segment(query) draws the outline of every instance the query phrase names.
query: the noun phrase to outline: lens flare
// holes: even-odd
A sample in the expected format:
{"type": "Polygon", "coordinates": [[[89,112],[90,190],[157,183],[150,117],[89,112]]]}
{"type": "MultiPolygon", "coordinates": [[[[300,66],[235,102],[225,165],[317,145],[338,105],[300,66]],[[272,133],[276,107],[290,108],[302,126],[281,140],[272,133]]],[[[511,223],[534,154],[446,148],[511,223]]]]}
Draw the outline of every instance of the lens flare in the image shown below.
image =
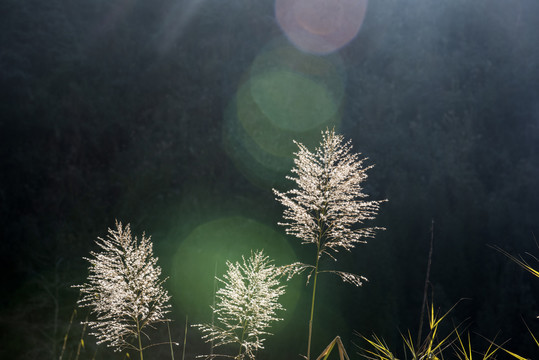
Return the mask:
{"type": "Polygon", "coordinates": [[[306,131],[317,127],[329,121],[336,112],[338,108],[331,95],[324,86],[303,75],[285,70],[276,70],[263,73],[251,79],[251,93],[254,100],[262,112],[277,128],[294,131],[306,131]]]}
{"type": "Polygon", "coordinates": [[[251,79],[255,78],[262,75],[267,72],[278,71],[285,71],[306,78],[321,87],[325,88],[325,92],[331,94],[332,100],[336,105],[341,103],[343,97],[346,79],[346,75],[344,63],[338,54],[334,54],[323,56],[317,56],[300,51],[293,46],[285,39],[281,38],[277,38],[267,44],[257,56],[251,66],[250,75],[251,79]]]}
{"type": "MultiPolygon", "coordinates": [[[[276,183],[281,182],[285,175],[293,165],[292,152],[287,155],[281,156],[273,154],[261,148],[247,132],[238,119],[237,98],[241,98],[241,94],[250,93],[243,88],[238,92],[238,96],[231,102],[225,111],[224,115],[223,130],[223,142],[225,151],[236,167],[250,182],[263,189],[271,188],[276,183]]],[[[267,123],[254,120],[260,114],[256,108],[252,108],[253,114],[247,118],[253,120],[253,126],[257,126],[256,123],[260,124],[261,128],[252,130],[255,134],[259,131],[266,134],[265,138],[272,138],[271,134],[261,127],[267,123]]],[[[249,111],[247,106],[243,111],[249,111]]]]}
{"type": "MultiPolygon", "coordinates": [[[[293,250],[283,236],[271,228],[254,220],[243,217],[236,216],[222,218],[202,224],[195,228],[179,245],[173,259],[171,276],[168,282],[172,288],[173,298],[184,311],[189,314],[189,317],[201,322],[210,322],[215,285],[214,276],[221,277],[226,270],[226,261],[236,262],[241,260],[242,255],[248,257],[252,250],[263,250],[274,261],[277,266],[289,264],[297,260],[293,250]]],[[[292,312],[296,305],[302,285],[300,281],[287,283],[287,291],[283,298],[283,304],[287,311],[292,312]]]]}
{"type": "Polygon", "coordinates": [[[301,50],[313,54],[328,54],[341,48],[351,41],[357,34],[363,22],[367,7],[367,0],[275,0],[275,15],[282,29],[291,42],[301,50]]]}
{"type": "Polygon", "coordinates": [[[340,110],[344,92],[346,76],[343,64],[338,54],[319,56],[303,53],[291,45],[286,39],[281,38],[271,42],[263,48],[253,62],[248,72],[244,74],[234,98],[231,101],[224,114],[223,131],[223,143],[228,156],[232,159],[240,172],[253,183],[264,188],[270,187],[283,180],[293,164],[293,153],[298,149],[293,140],[301,142],[307,146],[316,146],[319,142],[320,133],[323,129],[338,127],[340,120],[340,110]]]}

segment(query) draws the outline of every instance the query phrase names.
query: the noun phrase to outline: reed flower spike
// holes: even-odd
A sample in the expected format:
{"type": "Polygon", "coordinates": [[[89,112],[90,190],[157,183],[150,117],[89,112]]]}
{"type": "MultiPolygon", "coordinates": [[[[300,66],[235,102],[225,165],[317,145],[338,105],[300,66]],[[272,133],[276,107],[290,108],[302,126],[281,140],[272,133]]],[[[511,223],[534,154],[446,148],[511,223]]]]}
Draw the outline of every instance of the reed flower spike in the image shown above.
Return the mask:
{"type": "Polygon", "coordinates": [[[251,254],[250,259],[243,258],[243,264],[227,262],[228,272],[220,279],[216,279],[224,285],[215,293],[218,301],[213,310],[216,320],[216,324],[199,324],[195,326],[205,334],[202,338],[209,342],[213,342],[216,347],[228,344],[235,344],[239,349],[236,356],[225,356],[237,359],[254,359],[256,351],[263,348],[264,336],[269,335],[268,329],[273,322],[280,321],[276,312],[284,309],[278,301],[280,296],[285,293],[285,287],[279,282],[281,274],[278,267],[274,266],[268,257],[261,250],[251,254]]]}
{"type": "Polygon", "coordinates": [[[283,269],[289,277],[309,269],[308,281],[313,276],[313,290],[307,359],[309,359],[313,314],[317,277],[319,273],[328,272],[338,275],[343,281],[360,286],[367,278],[351,273],[333,270],[319,270],[319,260],[325,255],[336,261],[336,254],[341,250],[351,251],[358,243],[365,243],[367,238],[373,238],[376,231],[384,228],[362,226],[366,221],[374,219],[383,200],[366,200],[367,195],[363,193],[362,183],[367,179],[367,170],[373,166],[363,167],[363,162],[367,159],[360,159],[358,154],[353,153],[350,141],[344,142],[344,137],[329,129],[322,133],[322,140],[319,148],[312,152],[303,144],[296,142],[299,149],[295,156],[292,172],[295,176],[290,176],[286,178],[295,182],[297,187],[283,193],[277,190],[273,190],[277,200],[285,207],[283,217],[287,222],[278,223],[286,228],[286,233],[299,238],[303,244],[311,244],[317,247],[314,264],[294,263],[283,269]]]}
{"type": "Polygon", "coordinates": [[[80,307],[89,307],[97,319],[87,322],[98,340],[98,344],[105,343],[116,351],[131,350],[139,352],[141,360],[143,359],[142,335],[146,335],[144,330],[157,322],[169,321],[163,317],[168,313],[170,296],[163,287],[163,282],[167,279],[161,280],[161,269],[157,264],[157,258],[153,256],[153,245],[149,237],[142,236],[140,241],[132,237],[129,224],[123,228],[121,223],[116,222],[116,230],[109,229],[107,239],[98,238],[97,245],[101,248],[101,252],[91,252],[92,258],[86,258],[90,263],[88,280],[85,284],[77,286],[81,293],[81,298],[78,303],[80,307]]]}

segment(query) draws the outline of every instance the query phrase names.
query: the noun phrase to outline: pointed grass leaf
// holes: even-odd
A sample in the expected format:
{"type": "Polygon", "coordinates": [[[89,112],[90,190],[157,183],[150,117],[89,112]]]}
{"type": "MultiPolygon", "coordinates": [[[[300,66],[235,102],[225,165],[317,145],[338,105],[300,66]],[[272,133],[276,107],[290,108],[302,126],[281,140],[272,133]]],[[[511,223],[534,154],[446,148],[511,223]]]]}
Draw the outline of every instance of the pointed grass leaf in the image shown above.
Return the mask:
{"type": "Polygon", "coordinates": [[[377,335],[373,334],[373,340],[371,340],[366,337],[362,335],[358,334],[363,340],[367,341],[368,344],[374,348],[374,350],[370,350],[362,348],[360,349],[375,357],[364,356],[372,360],[397,360],[384,341],[380,339],[377,335]]]}

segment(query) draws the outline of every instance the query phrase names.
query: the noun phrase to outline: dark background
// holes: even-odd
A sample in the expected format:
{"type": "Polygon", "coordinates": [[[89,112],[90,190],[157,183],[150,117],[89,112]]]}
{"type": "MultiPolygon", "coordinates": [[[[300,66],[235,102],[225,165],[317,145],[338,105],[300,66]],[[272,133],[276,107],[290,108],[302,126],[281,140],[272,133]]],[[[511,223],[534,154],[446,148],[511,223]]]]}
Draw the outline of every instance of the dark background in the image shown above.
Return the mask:
{"type": "MultiPolygon", "coordinates": [[[[228,137],[241,131],[231,127],[226,114],[251,64],[265,45],[284,36],[274,17],[273,1],[93,0],[0,0],[0,245],[2,288],[0,300],[1,341],[0,354],[4,359],[58,358],[78,294],[71,286],[83,282],[88,272],[84,258],[117,219],[132,226],[134,234],[149,233],[170,287],[184,275],[173,271],[176,247],[199,225],[226,217],[250,218],[284,236],[284,229],[277,225],[283,208],[273,199],[272,186],[284,191],[293,185],[283,179],[289,170],[263,172],[250,167],[254,160],[241,160],[242,149],[235,149],[228,137]]],[[[358,359],[355,331],[382,336],[397,353],[402,350],[399,331],[417,333],[433,221],[434,242],[429,294],[443,313],[464,297],[445,322],[448,327],[465,321],[477,349],[484,350],[491,338],[526,357],[538,358],[539,353],[522,320],[538,335],[538,280],[487,245],[497,245],[513,254],[539,253],[533,237],[539,234],[539,4],[536,0],[446,1],[410,0],[371,0],[362,28],[354,40],[338,52],[347,79],[336,127],[374,166],[364,189],[374,199],[388,198],[374,224],[388,229],[349,254],[339,254],[340,268],[367,276],[370,281],[361,288],[340,284],[338,278],[321,278],[313,352],[317,355],[336,334],[342,336],[351,356],[358,359]]],[[[305,351],[310,288],[302,288],[298,305],[284,314],[286,324],[276,328],[259,358],[295,359],[305,351]]],[[[182,343],[186,309],[173,300],[171,335],[182,343]]],[[[65,353],[74,356],[85,311],[76,312],[65,353]]],[[[186,359],[209,351],[193,328],[188,333],[186,359]]],[[[309,262],[310,248],[289,237],[288,242],[298,258],[309,262]]],[[[86,335],[81,360],[93,357],[95,339],[86,335]]],[[[101,345],[96,358],[124,358],[101,345]]],[[[154,350],[154,357],[169,357],[166,349],[154,350]]],[[[207,320],[189,317],[190,324],[207,320]]]]}

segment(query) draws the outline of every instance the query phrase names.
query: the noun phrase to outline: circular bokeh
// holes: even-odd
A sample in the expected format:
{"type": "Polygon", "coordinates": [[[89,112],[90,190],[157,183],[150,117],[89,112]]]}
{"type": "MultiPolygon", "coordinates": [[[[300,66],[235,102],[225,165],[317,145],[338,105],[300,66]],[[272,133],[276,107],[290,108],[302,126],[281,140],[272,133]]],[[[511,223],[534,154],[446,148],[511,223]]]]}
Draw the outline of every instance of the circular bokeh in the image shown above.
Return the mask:
{"type": "MultiPolygon", "coordinates": [[[[252,183],[266,190],[271,189],[275,184],[283,181],[293,165],[293,142],[288,138],[281,140],[280,134],[274,135],[270,130],[266,129],[267,121],[256,120],[260,114],[259,110],[255,107],[244,107],[242,111],[252,111],[252,115],[244,114],[247,118],[252,120],[252,125],[256,129],[251,129],[254,133],[267,134],[259,138],[273,139],[276,144],[286,144],[280,147],[276,146],[275,148],[281,151],[273,154],[263,149],[247,132],[238,119],[237,99],[235,98],[229,105],[225,111],[224,115],[223,130],[223,143],[225,151],[236,167],[242,174],[246,178],[252,183]]],[[[237,97],[241,97],[242,90],[240,90],[237,97]]],[[[243,92],[250,93],[243,88],[243,92]]]]}
{"type": "Polygon", "coordinates": [[[262,49],[253,62],[249,70],[243,77],[233,98],[224,112],[223,131],[223,141],[225,150],[241,173],[254,184],[266,188],[272,187],[277,183],[282,182],[293,166],[293,158],[298,146],[293,141],[299,142],[311,148],[318,146],[321,132],[327,128],[337,128],[340,121],[340,111],[344,93],[346,78],[343,63],[338,55],[318,56],[302,52],[290,45],[286,39],[280,38],[270,42],[262,49]]]}
{"type": "Polygon", "coordinates": [[[351,41],[357,34],[363,22],[367,7],[368,0],[275,0],[275,14],[280,27],[292,43],[301,50],[313,54],[328,54],[341,48],[351,41]]]}
{"type": "MultiPolygon", "coordinates": [[[[251,255],[251,251],[261,250],[272,259],[277,266],[289,264],[297,261],[294,252],[284,237],[273,229],[257,221],[238,216],[220,218],[200,225],[181,241],[174,255],[172,265],[172,272],[168,283],[172,290],[174,301],[196,322],[206,322],[211,320],[211,306],[214,300],[214,292],[219,285],[215,280],[215,276],[221,278],[227,270],[226,261],[234,262],[242,260],[243,255],[246,259],[251,255]]],[[[299,297],[300,283],[294,281],[287,283],[286,293],[282,298],[282,303],[286,310],[292,312],[295,307],[299,297]]]]}
{"type": "Polygon", "coordinates": [[[252,97],[262,113],[278,128],[287,131],[307,131],[326,123],[334,116],[338,108],[330,92],[324,86],[301,74],[283,69],[266,72],[251,78],[250,85],[252,97]]]}

